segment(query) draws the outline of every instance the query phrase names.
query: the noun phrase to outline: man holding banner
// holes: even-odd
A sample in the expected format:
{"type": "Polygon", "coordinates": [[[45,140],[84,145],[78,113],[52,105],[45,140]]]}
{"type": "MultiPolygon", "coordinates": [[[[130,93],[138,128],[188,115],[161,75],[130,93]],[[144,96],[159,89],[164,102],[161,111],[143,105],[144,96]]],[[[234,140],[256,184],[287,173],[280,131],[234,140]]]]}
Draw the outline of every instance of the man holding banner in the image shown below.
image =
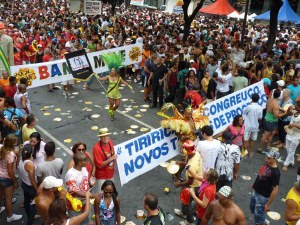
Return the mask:
{"type": "Polygon", "coordinates": [[[13,43],[13,39],[9,36],[4,33],[5,25],[1,21],[0,26],[0,69],[1,75],[3,71],[8,71],[10,74],[10,66],[13,66],[14,64],[14,58],[13,43]]]}

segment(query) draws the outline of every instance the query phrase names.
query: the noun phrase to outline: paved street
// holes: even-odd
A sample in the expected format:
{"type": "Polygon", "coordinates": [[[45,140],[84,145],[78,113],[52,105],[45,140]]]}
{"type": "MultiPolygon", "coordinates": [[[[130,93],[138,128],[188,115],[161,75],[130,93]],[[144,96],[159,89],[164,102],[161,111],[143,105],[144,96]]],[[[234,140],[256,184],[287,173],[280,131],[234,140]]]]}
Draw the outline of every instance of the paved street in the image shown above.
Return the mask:
{"type": "MultiPolygon", "coordinates": [[[[124,101],[121,102],[120,113],[117,113],[116,120],[112,122],[108,118],[105,107],[107,103],[103,89],[96,80],[92,86],[92,90],[82,90],[83,82],[76,84],[73,90],[73,94],[71,98],[65,99],[61,89],[52,93],[47,92],[47,87],[37,88],[29,90],[29,95],[32,103],[33,113],[38,117],[38,126],[45,132],[41,132],[43,138],[47,141],[55,138],[60,142],[57,142],[57,151],[56,156],[63,158],[66,166],[71,156],[69,153],[72,145],[77,141],[81,141],[86,143],[90,151],[97,139],[98,130],[92,130],[91,126],[106,127],[114,134],[110,136],[115,145],[142,134],[139,128],[158,128],[161,118],[156,115],[157,109],[149,109],[148,107],[146,112],[139,111],[145,103],[141,92],[142,88],[133,83],[135,93],[131,93],[127,86],[121,91],[124,101]],[[130,125],[139,125],[136,134],[127,134],[125,130],[130,128],[130,125]],[[124,115],[125,108],[133,108],[124,115]],[[92,118],[93,114],[100,114],[99,118],[92,118]],[[140,118],[135,118],[136,113],[143,116],[140,118]],[[71,139],[70,144],[63,141],[67,139],[71,139]],[[56,118],[61,118],[61,121],[52,121],[56,118]]],[[[175,216],[173,212],[173,208],[180,208],[179,195],[180,189],[177,189],[173,186],[171,176],[167,172],[165,168],[159,167],[133,180],[121,188],[117,172],[115,179],[121,202],[121,214],[138,225],[143,222],[136,219],[134,215],[138,209],[143,209],[143,195],[147,192],[154,192],[159,198],[159,206],[174,216],[174,219],[166,224],[178,224],[181,219],[175,216]],[[165,195],[164,191],[165,186],[170,188],[170,193],[165,195]]],[[[240,175],[246,175],[252,178],[250,181],[243,180],[240,176],[233,184],[234,190],[234,200],[244,211],[247,218],[248,224],[253,224],[253,218],[248,208],[249,203],[251,188],[255,178],[258,168],[264,161],[264,156],[255,153],[253,159],[245,159],[241,163],[240,175]]],[[[271,225],[284,224],[284,214],[285,204],[280,198],[284,198],[296,179],[297,167],[289,169],[288,173],[282,173],[279,190],[279,194],[270,209],[280,213],[283,218],[279,221],[271,221],[271,225]]],[[[14,205],[14,213],[23,213],[23,220],[12,223],[18,225],[26,223],[26,218],[24,210],[20,208],[20,204],[23,200],[23,195],[20,187],[16,192],[17,201],[14,205]]],[[[0,225],[5,224],[5,212],[0,215],[0,225]]],[[[42,224],[38,219],[35,224],[42,224]]],[[[285,149],[281,153],[285,156],[285,149]]]]}

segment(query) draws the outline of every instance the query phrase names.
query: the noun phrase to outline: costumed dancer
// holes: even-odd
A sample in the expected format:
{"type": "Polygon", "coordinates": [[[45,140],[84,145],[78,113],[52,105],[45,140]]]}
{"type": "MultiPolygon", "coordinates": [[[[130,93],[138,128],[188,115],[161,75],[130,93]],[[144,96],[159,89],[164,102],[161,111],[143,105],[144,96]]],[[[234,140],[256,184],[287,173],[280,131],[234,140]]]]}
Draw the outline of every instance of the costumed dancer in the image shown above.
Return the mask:
{"type": "MultiPolygon", "coordinates": [[[[173,130],[178,138],[178,148],[182,158],[182,162],[187,160],[186,156],[183,152],[182,146],[185,141],[189,140],[193,141],[197,139],[197,134],[199,129],[206,125],[210,125],[208,116],[203,116],[203,103],[195,110],[189,105],[185,109],[183,116],[172,103],[168,103],[163,106],[161,110],[158,114],[167,118],[161,121],[161,127],[173,130]],[[174,117],[169,117],[164,113],[170,109],[173,109],[174,117]]],[[[174,175],[173,178],[176,179],[180,178],[180,174],[184,168],[180,168],[177,174],[174,175]]]]}
{"type": "Polygon", "coordinates": [[[132,90],[132,87],[125,81],[120,76],[118,72],[118,71],[122,64],[124,60],[124,58],[121,53],[117,53],[113,52],[114,53],[110,53],[102,55],[101,57],[110,70],[110,74],[104,77],[99,77],[99,80],[104,81],[108,81],[108,86],[107,90],[106,95],[108,98],[109,102],[109,106],[108,113],[112,122],[115,118],[115,111],[119,108],[122,96],[119,90],[119,86],[120,82],[127,86],[132,90]]]}

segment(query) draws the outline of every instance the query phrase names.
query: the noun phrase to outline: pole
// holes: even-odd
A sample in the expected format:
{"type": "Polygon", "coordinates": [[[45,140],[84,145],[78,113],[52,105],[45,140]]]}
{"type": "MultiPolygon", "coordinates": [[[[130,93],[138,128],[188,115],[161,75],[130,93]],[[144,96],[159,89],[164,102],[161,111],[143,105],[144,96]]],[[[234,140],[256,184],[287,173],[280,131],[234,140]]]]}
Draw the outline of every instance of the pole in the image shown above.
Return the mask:
{"type": "Polygon", "coordinates": [[[247,22],[247,17],[249,5],[249,0],[247,0],[246,3],[245,13],[243,23],[242,32],[242,36],[241,43],[244,48],[244,46],[245,33],[247,22]]]}

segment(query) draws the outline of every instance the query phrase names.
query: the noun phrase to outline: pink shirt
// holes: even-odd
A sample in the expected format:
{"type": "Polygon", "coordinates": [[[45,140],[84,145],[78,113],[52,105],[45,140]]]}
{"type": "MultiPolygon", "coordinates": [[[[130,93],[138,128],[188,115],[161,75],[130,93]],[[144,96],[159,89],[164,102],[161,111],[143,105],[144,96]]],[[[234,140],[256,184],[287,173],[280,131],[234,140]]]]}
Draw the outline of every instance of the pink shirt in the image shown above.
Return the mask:
{"type": "Polygon", "coordinates": [[[8,164],[13,163],[14,163],[14,170],[15,168],[15,164],[17,159],[16,154],[12,151],[8,153],[7,154],[4,160],[0,160],[0,177],[3,178],[7,178],[11,179],[8,173],[8,164]]]}
{"type": "Polygon", "coordinates": [[[232,140],[233,144],[238,145],[239,147],[243,145],[243,139],[245,127],[244,124],[238,132],[237,129],[232,125],[230,125],[229,128],[233,139],[232,140]]]}

